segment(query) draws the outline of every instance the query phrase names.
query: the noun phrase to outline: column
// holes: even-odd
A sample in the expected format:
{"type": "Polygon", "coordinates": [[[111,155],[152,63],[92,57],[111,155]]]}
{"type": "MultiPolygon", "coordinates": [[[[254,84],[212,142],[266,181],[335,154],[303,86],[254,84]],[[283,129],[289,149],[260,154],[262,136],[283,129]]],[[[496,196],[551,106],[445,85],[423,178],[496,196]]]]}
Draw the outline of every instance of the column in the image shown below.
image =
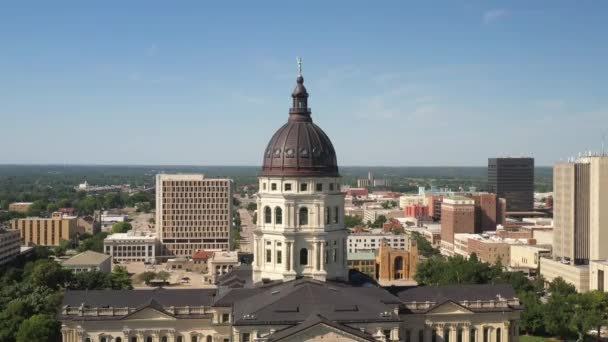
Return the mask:
{"type": "Polygon", "coordinates": [[[287,258],[287,270],[289,271],[293,270],[293,260],[291,251],[293,248],[293,242],[289,241],[287,243],[287,253],[285,253],[285,258],[287,258]]]}
{"type": "Polygon", "coordinates": [[[453,324],[449,327],[450,341],[451,342],[458,342],[457,339],[457,333],[458,333],[457,329],[458,329],[457,325],[453,324]]]}
{"type": "Polygon", "coordinates": [[[510,329],[510,323],[511,322],[507,321],[503,323],[505,324],[501,330],[501,342],[510,342],[510,338],[509,340],[510,334],[509,335],[510,329]]]}
{"type": "Polygon", "coordinates": [[[257,251],[257,246],[258,240],[254,235],[253,244],[253,248],[254,264],[254,268],[257,268],[259,260],[258,258],[257,251]]]}
{"type": "Polygon", "coordinates": [[[322,218],[320,206],[318,203],[316,206],[315,212],[316,210],[316,217],[315,228],[321,227],[321,218],[322,218]]]}
{"type": "Polygon", "coordinates": [[[432,339],[431,334],[432,332],[431,327],[425,326],[423,329],[424,342],[431,342],[432,339]]]}
{"type": "Polygon", "coordinates": [[[467,324],[466,324],[462,327],[463,331],[463,335],[462,333],[463,339],[462,337],[462,342],[470,342],[470,331],[471,327],[467,324]]]}
{"type": "Polygon", "coordinates": [[[321,267],[321,271],[325,271],[325,242],[323,241],[321,242],[320,243],[320,256],[321,260],[320,263],[321,267]]]}
{"type": "Polygon", "coordinates": [[[319,268],[317,266],[318,256],[318,246],[317,241],[313,241],[312,246],[313,244],[313,249],[312,254],[313,258],[312,263],[312,267],[313,271],[315,271],[319,268]]]}

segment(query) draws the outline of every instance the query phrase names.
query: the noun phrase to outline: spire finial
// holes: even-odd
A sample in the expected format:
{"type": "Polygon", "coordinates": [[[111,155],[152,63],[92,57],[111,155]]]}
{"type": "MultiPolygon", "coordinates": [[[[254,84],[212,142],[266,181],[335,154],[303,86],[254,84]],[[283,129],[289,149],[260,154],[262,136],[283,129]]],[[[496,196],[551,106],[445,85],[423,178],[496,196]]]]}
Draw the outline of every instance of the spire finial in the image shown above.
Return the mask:
{"type": "Polygon", "coordinates": [[[302,59],[301,57],[297,57],[298,71],[298,76],[302,76],[302,59]]]}

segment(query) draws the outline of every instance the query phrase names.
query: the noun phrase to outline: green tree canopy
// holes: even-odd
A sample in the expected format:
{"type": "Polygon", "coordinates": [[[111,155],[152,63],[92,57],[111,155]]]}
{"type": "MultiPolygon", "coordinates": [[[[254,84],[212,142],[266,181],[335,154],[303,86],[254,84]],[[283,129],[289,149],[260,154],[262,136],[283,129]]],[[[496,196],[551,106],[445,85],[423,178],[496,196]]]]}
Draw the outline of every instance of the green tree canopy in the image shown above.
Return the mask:
{"type": "Polygon", "coordinates": [[[111,274],[110,279],[111,288],[115,290],[126,289],[133,289],[132,281],[128,273],[126,268],[123,266],[115,266],[111,274]]]}
{"type": "Polygon", "coordinates": [[[16,342],[30,342],[34,341],[39,342],[55,342],[60,340],[60,323],[51,316],[46,314],[38,314],[26,319],[20,326],[16,336],[16,342]]]}
{"type": "Polygon", "coordinates": [[[118,222],[112,226],[112,233],[125,233],[132,229],[132,225],[130,223],[126,222],[118,222]]]}
{"type": "Polygon", "coordinates": [[[346,227],[351,228],[363,225],[363,220],[360,216],[354,215],[345,215],[344,218],[345,223],[346,227]]]}
{"type": "Polygon", "coordinates": [[[249,202],[247,205],[246,209],[249,211],[253,211],[257,210],[257,204],[254,202],[249,202]]]}

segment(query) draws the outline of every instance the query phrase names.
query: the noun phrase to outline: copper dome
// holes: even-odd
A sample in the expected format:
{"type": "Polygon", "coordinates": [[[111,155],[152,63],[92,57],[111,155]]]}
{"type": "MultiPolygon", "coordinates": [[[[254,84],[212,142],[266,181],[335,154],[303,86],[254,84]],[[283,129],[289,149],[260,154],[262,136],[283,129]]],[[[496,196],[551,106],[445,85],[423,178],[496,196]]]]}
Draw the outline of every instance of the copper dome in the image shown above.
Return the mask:
{"type": "Polygon", "coordinates": [[[292,94],[293,106],[290,110],[288,122],[278,129],[269,142],[266,148],[263,161],[262,176],[313,177],[335,177],[339,176],[335,150],[328,136],[316,125],[312,122],[311,113],[307,103],[308,94],[303,84],[304,78],[299,74],[296,87],[292,94]]]}

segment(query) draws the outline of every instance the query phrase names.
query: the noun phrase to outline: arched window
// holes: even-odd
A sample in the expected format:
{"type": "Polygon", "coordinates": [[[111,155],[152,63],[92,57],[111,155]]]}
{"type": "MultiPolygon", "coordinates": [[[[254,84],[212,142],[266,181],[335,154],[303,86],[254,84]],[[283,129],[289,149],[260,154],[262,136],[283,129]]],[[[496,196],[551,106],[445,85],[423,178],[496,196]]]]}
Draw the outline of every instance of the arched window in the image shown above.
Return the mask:
{"type": "Polygon", "coordinates": [[[208,335],[206,338],[206,341],[209,342],[214,342],[212,340],[212,336],[208,335]]]}
{"type": "Polygon", "coordinates": [[[115,340],[115,342],[122,342],[122,339],[120,337],[116,337],[115,340]]]}
{"type": "Polygon", "coordinates": [[[271,223],[272,215],[272,211],[270,207],[266,206],[264,209],[264,223],[269,224],[271,223]]]}
{"type": "Polygon", "coordinates": [[[325,224],[330,224],[331,210],[331,208],[330,207],[326,207],[325,214],[325,224]]]}
{"type": "Polygon", "coordinates": [[[183,337],[181,336],[177,336],[177,342],[183,342],[183,337]]]}
{"type": "Polygon", "coordinates": [[[191,342],[198,342],[198,337],[196,336],[191,336],[191,342]]]}
{"type": "Polygon", "coordinates": [[[300,265],[308,265],[308,251],[306,248],[302,248],[300,251],[300,265]]]}
{"type": "Polygon", "coordinates": [[[302,226],[308,225],[308,208],[304,207],[303,207],[299,209],[299,225],[302,226]]]}
{"type": "Polygon", "coordinates": [[[473,329],[470,330],[469,335],[469,342],[476,342],[476,338],[477,330],[473,328],[473,329]]]}
{"type": "Polygon", "coordinates": [[[138,338],[137,340],[137,337],[131,337],[131,342],[137,342],[138,338]]]}
{"type": "Polygon", "coordinates": [[[282,224],[282,208],[280,207],[276,207],[275,210],[275,224],[282,224]]]}
{"type": "Polygon", "coordinates": [[[333,221],[334,223],[338,223],[339,221],[339,208],[337,205],[334,209],[334,214],[333,221]]]}
{"type": "Polygon", "coordinates": [[[91,342],[91,339],[87,337],[86,339],[85,337],[85,342],[91,342]]]}
{"type": "Polygon", "coordinates": [[[153,340],[151,336],[150,336],[146,338],[146,342],[153,342],[153,340]]]}
{"type": "Polygon", "coordinates": [[[168,337],[167,336],[163,336],[161,339],[161,342],[168,342],[168,337]]]}
{"type": "Polygon", "coordinates": [[[501,328],[497,328],[496,331],[496,342],[501,342],[501,339],[502,335],[501,337],[502,330],[501,328]]]}

